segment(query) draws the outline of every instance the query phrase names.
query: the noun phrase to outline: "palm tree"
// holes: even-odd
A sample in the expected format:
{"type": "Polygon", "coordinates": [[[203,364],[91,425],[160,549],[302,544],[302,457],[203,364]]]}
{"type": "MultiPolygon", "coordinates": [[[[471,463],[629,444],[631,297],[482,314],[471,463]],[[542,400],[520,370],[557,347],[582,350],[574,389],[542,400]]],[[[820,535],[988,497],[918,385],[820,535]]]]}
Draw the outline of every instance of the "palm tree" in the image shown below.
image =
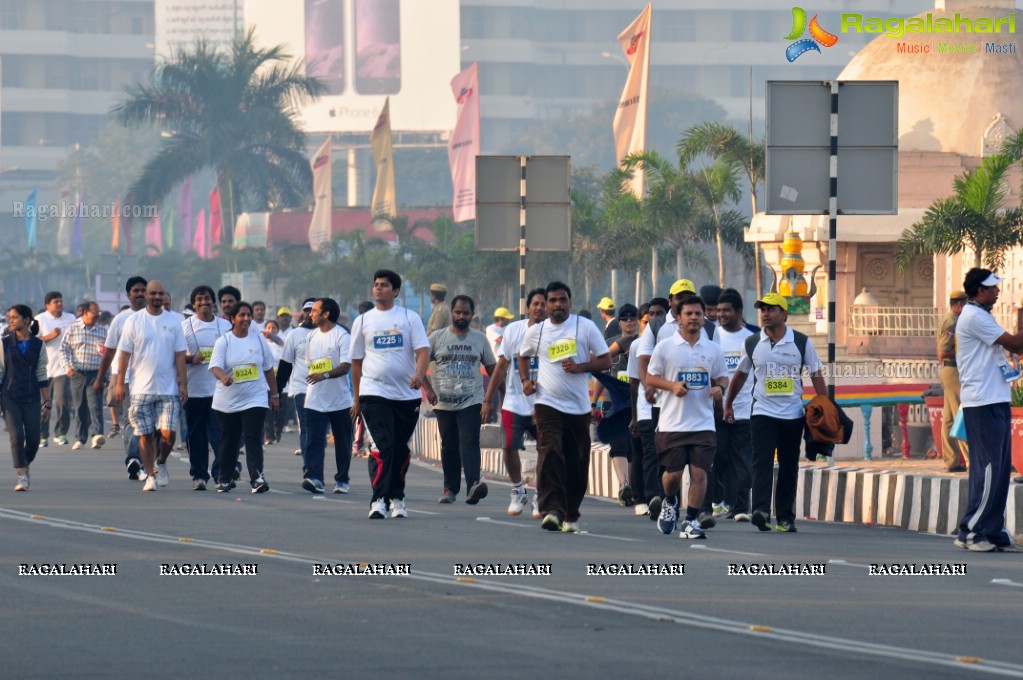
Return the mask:
{"type": "Polygon", "coordinates": [[[626,171],[641,167],[646,171],[647,196],[643,200],[643,220],[647,228],[651,230],[654,242],[670,246],[675,255],[675,278],[681,278],[684,274],[686,260],[694,256],[697,243],[706,240],[699,230],[698,225],[701,211],[692,176],[684,166],[677,167],[655,151],[646,151],[627,156],[623,161],[623,167],[626,171]]]}
{"type": "MultiPolygon", "coordinates": [[[[706,155],[741,169],[747,180],[751,198],[753,217],[758,213],[758,187],[765,179],[766,158],[764,144],[752,141],[752,133],[746,139],[734,128],[715,122],[707,122],[687,128],[677,146],[680,162],[687,165],[701,155],[706,155]]],[[[761,277],[759,244],[754,244],[754,263],[757,282],[757,296],[760,297],[762,284],[761,277]]]]}
{"type": "Polygon", "coordinates": [[[151,83],[126,87],[127,100],[111,109],[118,121],[127,126],[153,125],[161,130],[163,139],[155,156],[149,160],[128,190],[124,204],[160,204],[175,186],[203,168],[215,168],[221,200],[225,244],[231,244],[235,216],[243,210],[258,211],[303,204],[311,188],[311,170],[305,154],[305,136],[297,124],[298,106],[315,99],[323,90],[322,82],[305,76],[302,64],[286,65],[291,58],[282,45],[269,48],[256,47],[253,29],[235,39],[226,53],[203,38],[157,64],[151,83]]]}
{"type": "Polygon", "coordinates": [[[736,166],[720,159],[701,171],[694,173],[694,187],[696,195],[704,208],[708,211],[714,226],[714,237],[717,251],[719,286],[725,287],[725,270],[722,213],[726,210],[725,205],[738,200],[740,196],[736,166]]]}
{"type": "Polygon", "coordinates": [[[978,167],[955,178],[953,196],[937,200],[927,209],[922,220],[903,232],[897,244],[894,259],[900,270],[906,270],[916,256],[939,254],[954,255],[968,248],[974,253],[974,266],[979,267],[983,263],[994,270],[1003,267],[1006,251],[1013,247],[1023,245],[1023,208],[1002,209],[1007,194],[1006,175],[1013,162],[1009,156],[997,154],[983,159],[978,167]]]}

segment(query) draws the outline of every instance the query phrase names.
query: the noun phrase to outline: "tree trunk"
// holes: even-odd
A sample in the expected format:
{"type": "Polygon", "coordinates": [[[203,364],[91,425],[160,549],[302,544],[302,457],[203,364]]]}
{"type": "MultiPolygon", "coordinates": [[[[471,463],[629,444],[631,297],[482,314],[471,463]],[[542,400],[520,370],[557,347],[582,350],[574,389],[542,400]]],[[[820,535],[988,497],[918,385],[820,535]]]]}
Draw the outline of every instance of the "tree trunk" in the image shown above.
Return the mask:
{"type": "Polygon", "coordinates": [[[658,272],[659,268],[658,257],[656,247],[651,247],[651,281],[652,285],[651,292],[651,298],[657,296],[659,291],[658,284],[658,272]]]}
{"type": "Polygon", "coordinates": [[[684,258],[681,247],[676,248],[676,280],[683,278],[684,264],[684,258]]]}
{"type": "MultiPolygon", "coordinates": [[[[754,268],[756,280],[755,284],[756,294],[758,301],[762,296],[763,278],[761,268],[761,249],[759,241],[754,241],[754,268]]],[[[757,197],[754,184],[754,190],[751,191],[752,213],[751,223],[757,212],[757,197]]]]}
{"type": "Polygon", "coordinates": [[[724,289],[725,286],[725,266],[724,261],[722,236],[720,222],[717,220],[716,229],[716,242],[719,272],[719,286],[724,289]]]}

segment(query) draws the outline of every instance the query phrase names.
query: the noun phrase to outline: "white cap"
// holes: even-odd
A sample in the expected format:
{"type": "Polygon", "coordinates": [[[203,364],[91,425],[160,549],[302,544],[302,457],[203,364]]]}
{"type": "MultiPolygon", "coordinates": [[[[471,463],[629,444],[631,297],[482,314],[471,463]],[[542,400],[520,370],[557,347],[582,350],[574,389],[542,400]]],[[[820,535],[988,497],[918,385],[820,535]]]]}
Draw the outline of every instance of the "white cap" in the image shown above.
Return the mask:
{"type": "Polygon", "coordinates": [[[1003,280],[992,272],[980,285],[988,287],[994,286],[1000,283],[1003,280]]]}

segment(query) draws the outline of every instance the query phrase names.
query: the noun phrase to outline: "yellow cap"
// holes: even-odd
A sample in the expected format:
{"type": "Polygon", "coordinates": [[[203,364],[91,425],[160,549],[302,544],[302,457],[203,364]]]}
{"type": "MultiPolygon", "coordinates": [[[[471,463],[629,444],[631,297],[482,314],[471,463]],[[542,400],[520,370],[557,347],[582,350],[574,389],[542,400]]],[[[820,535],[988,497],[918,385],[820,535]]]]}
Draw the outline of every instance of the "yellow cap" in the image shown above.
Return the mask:
{"type": "Polygon", "coordinates": [[[282,307],[278,309],[277,315],[279,316],[283,314],[290,315],[292,315],[292,311],[287,307],[282,307]]]}
{"type": "Polygon", "coordinates": [[[957,290],[952,292],[950,296],[950,300],[964,300],[968,297],[965,291],[961,290],[957,290]]]}
{"type": "Polygon", "coordinates": [[[694,285],[690,280],[684,279],[679,279],[673,283],[669,291],[669,295],[677,295],[684,292],[687,292],[695,294],[696,290],[694,285]]]}
{"type": "Polygon", "coordinates": [[[435,284],[431,284],[429,290],[432,292],[438,292],[445,293],[448,291],[444,285],[437,283],[433,283],[435,284]]]}
{"type": "Polygon", "coordinates": [[[504,318],[511,320],[515,318],[512,312],[506,308],[502,307],[498,307],[494,312],[494,317],[504,318]]]}
{"type": "Polygon", "coordinates": [[[609,312],[615,310],[615,304],[611,298],[607,297],[603,297],[597,305],[597,309],[609,312]]]}
{"type": "Polygon", "coordinates": [[[757,300],[754,304],[755,309],[759,309],[765,306],[777,306],[787,312],[788,310],[788,303],[785,297],[784,297],[778,293],[766,293],[760,300],[757,300]]]}

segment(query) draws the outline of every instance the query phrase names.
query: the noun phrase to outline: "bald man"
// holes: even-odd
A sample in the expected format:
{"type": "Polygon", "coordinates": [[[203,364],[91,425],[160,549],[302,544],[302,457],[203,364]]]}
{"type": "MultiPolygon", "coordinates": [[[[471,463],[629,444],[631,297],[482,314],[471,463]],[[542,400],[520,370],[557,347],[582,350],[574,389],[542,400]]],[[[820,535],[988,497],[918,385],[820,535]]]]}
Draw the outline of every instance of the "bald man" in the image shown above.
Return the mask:
{"type": "Polygon", "coordinates": [[[151,492],[170,483],[166,463],[174,445],[176,428],[180,422],[182,405],[187,399],[187,386],[185,352],[187,347],[181,324],[164,310],[166,291],[161,281],[150,281],[146,290],[146,308],[126,319],[118,346],[120,364],[114,398],[119,404],[123,402],[125,393],[125,378],[130,364],[131,372],[131,392],[128,416],[136,433],[140,438],[140,457],[148,475],[143,491],[151,492]],[[159,431],[159,445],[156,437],[159,431]]]}

